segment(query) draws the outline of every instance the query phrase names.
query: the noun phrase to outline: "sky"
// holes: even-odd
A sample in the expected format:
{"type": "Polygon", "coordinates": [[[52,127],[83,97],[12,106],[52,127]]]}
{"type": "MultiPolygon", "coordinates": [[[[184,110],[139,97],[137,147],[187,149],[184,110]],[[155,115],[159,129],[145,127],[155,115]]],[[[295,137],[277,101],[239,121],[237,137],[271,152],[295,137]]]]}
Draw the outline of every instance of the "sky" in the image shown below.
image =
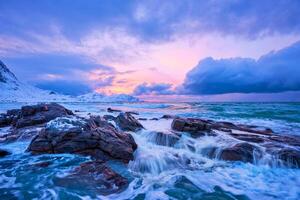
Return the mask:
{"type": "Polygon", "coordinates": [[[187,98],[184,96],[192,96],[202,100],[214,100],[212,101],[254,99],[265,100],[300,100],[300,0],[294,0],[170,0],[136,0],[91,0],[87,1],[75,0],[8,0],[0,0],[0,58],[21,80],[42,88],[66,94],[78,95],[93,91],[108,94],[117,94],[124,93],[140,96],[146,99],[169,98],[187,98]]]}

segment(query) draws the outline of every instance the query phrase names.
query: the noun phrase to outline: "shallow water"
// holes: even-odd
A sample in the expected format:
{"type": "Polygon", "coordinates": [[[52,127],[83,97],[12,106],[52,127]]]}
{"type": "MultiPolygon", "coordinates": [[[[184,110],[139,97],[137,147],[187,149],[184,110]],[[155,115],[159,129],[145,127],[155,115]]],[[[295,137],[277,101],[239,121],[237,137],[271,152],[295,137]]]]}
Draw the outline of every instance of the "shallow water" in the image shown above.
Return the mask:
{"type": "MultiPolygon", "coordinates": [[[[61,187],[56,181],[80,163],[90,159],[84,157],[66,154],[31,156],[25,152],[29,142],[18,142],[0,146],[14,153],[0,160],[0,193],[1,199],[152,199],[262,199],[300,199],[300,170],[283,167],[266,154],[263,159],[257,160],[254,164],[235,162],[227,162],[206,158],[206,150],[212,147],[221,148],[237,142],[235,139],[222,135],[215,137],[206,136],[194,139],[185,133],[176,143],[166,140],[165,143],[159,145],[153,131],[161,131],[166,132],[170,131],[171,120],[162,119],[158,121],[141,121],[146,129],[132,134],[139,146],[135,153],[135,159],[126,166],[117,162],[109,162],[110,166],[130,181],[128,188],[120,193],[107,196],[99,196],[94,190],[80,186],[76,188],[61,187]],[[36,163],[50,161],[49,167],[43,168],[37,167],[36,163]]],[[[300,103],[294,103],[113,103],[109,104],[101,103],[64,103],[63,105],[72,110],[80,110],[76,114],[87,117],[88,113],[100,115],[107,114],[105,110],[109,107],[123,110],[140,112],[138,117],[153,118],[158,118],[165,114],[177,115],[185,117],[198,117],[210,119],[231,121],[237,123],[252,124],[269,127],[280,134],[295,134],[300,135],[300,103]]],[[[22,104],[0,104],[0,113],[12,108],[19,108],[22,104]]],[[[1,129],[2,135],[7,129],[1,129]]]]}

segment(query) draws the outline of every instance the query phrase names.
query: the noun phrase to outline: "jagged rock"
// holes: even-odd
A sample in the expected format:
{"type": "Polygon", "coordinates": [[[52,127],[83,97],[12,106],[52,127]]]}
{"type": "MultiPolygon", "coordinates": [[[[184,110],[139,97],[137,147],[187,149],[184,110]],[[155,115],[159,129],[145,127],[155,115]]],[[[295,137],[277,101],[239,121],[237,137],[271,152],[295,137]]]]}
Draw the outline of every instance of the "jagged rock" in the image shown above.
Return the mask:
{"type": "Polygon", "coordinates": [[[138,118],[138,120],[142,121],[146,121],[148,119],[146,118],[138,118]]]}
{"type": "Polygon", "coordinates": [[[5,150],[1,149],[0,150],[0,157],[4,157],[11,154],[11,153],[5,150]]]}
{"type": "Polygon", "coordinates": [[[237,144],[232,147],[226,148],[221,151],[220,155],[220,159],[228,161],[237,161],[248,162],[253,163],[254,159],[254,157],[260,157],[261,155],[261,153],[259,149],[253,145],[252,145],[248,143],[241,143],[237,144]]]}
{"type": "Polygon", "coordinates": [[[109,107],[108,109],[107,107],[107,112],[122,112],[122,111],[117,109],[113,109],[109,107]]]}
{"type": "Polygon", "coordinates": [[[188,132],[193,134],[193,136],[199,136],[211,131],[211,126],[207,123],[202,120],[198,119],[186,118],[188,119],[179,118],[175,118],[173,121],[171,126],[173,130],[183,132],[188,132]]]}
{"type": "Polygon", "coordinates": [[[150,120],[156,121],[160,120],[157,118],[151,118],[150,120]]]}
{"type": "Polygon", "coordinates": [[[12,122],[13,121],[13,117],[9,116],[5,114],[0,114],[0,127],[2,127],[9,126],[12,122]]]}
{"type": "Polygon", "coordinates": [[[29,106],[24,106],[20,109],[8,110],[6,114],[2,114],[0,117],[0,126],[4,124],[9,125],[13,125],[9,133],[4,135],[0,135],[0,142],[12,142],[19,139],[25,140],[30,139],[37,135],[41,128],[45,126],[45,123],[49,121],[58,117],[73,115],[73,113],[69,110],[60,105],[55,103],[49,104],[40,104],[29,106]]]}
{"type": "Polygon", "coordinates": [[[47,125],[32,141],[27,150],[33,153],[71,153],[88,155],[101,160],[118,159],[127,162],[133,159],[133,153],[137,147],[136,143],[131,135],[127,133],[119,131],[111,124],[100,117],[92,117],[88,120],[77,117],[61,117],[51,121],[47,125]]]}
{"type": "Polygon", "coordinates": [[[276,154],[276,158],[277,157],[284,162],[284,165],[291,167],[300,168],[300,151],[295,149],[287,148],[279,150],[276,154]]]}
{"type": "MultiPolygon", "coordinates": [[[[202,119],[196,118],[175,118],[172,123],[172,129],[177,131],[195,133],[200,133],[205,131],[208,132],[212,130],[218,130],[223,132],[232,133],[233,130],[236,130],[251,133],[270,136],[274,132],[269,128],[261,127],[257,126],[240,124],[234,124],[230,122],[221,121],[219,122],[211,120],[202,119]]],[[[240,137],[242,141],[242,139],[246,141],[251,140],[258,142],[262,142],[258,137],[254,138],[250,138],[251,136],[248,137],[240,137]]],[[[231,136],[235,136],[234,134],[231,136]]]]}
{"type": "Polygon", "coordinates": [[[178,140],[179,140],[181,135],[175,134],[177,133],[167,132],[151,132],[151,140],[157,144],[159,145],[166,146],[174,146],[178,140]]]}
{"type": "Polygon", "coordinates": [[[20,128],[12,128],[10,132],[6,134],[0,136],[0,142],[5,143],[13,142],[17,140],[29,140],[36,136],[39,132],[44,126],[44,124],[40,124],[42,125],[31,126],[20,128]]]}
{"type": "Polygon", "coordinates": [[[30,106],[23,106],[18,116],[18,118],[13,124],[16,128],[20,128],[33,125],[45,123],[58,117],[66,116],[69,115],[73,115],[72,111],[71,111],[56,103],[53,103],[49,104],[41,104],[30,106]]]}
{"type": "Polygon", "coordinates": [[[54,184],[62,187],[73,188],[77,189],[80,188],[86,191],[95,191],[99,194],[106,195],[119,192],[126,188],[128,181],[120,175],[115,172],[111,169],[104,163],[99,161],[92,161],[83,163],[68,175],[64,177],[58,177],[54,179],[54,184]]]}
{"type": "MultiPolygon", "coordinates": [[[[107,112],[111,112],[109,113],[113,112],[117,112],[120,113],[124,111],[116,109],[115,109],[109,107],[107,110],[107,112]]],[[[124,113],[128,113],[132,115],[139,115],[139,113],[132,111],[127,111],[124,113]]]]}
{"type": "Polygon", "coordinates": [[[178,117],[174,115],[173,115],[164,115],[160,118],[163,119],[174,119],[178,117]]]}
{"type": "Polygon", "coordinates": [[[131,111],[127,111],[124,113],[127,113],[131,115],[139,115],[139,113],[137,112],[131,111]]]}
{"type": "Polygon", "coordinates": [[[116,124],[118,125],[121,130],[126,131],[134,131],[132,132],[138,131],[144,128],[140,123],[140,122],[133,117],[130,113],[120,113],[115,119],[116,124]]]}
{"type": "Polygon", "coordinates": [[[262,143],[266,141],[266,138],[261,137],[260,135],[248,134],[242,134],[230,133],[231,136],[237,139],[244,141],[256,143],[262,143]]]}

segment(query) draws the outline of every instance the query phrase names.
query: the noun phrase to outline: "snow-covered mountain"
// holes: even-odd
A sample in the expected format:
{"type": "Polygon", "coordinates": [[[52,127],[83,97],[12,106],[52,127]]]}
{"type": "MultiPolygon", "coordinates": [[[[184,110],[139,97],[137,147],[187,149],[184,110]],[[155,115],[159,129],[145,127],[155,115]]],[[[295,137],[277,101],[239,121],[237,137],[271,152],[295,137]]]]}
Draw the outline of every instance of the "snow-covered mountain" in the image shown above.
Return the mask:
{"type": "Polygon", "coordinates": [[[50,91],[43,90],[22,82],[17,79],[17,78],[8,68],[1,60],[0,63],[0,102],[42,102],[59,101],[63,102],[64,101],[69,101],[72,99],[69,96],[56,94],[50,91]]]}
{"type": "Polygon", "coordinates": [[[128,95],[123,94],[115,95],[109,95],[109,96],[97,93],[90,93],[76,97],[73,97],[66,95],[57,94],[50,91],[44,90],[38,88],[22,82],[18,80],[18,79],[8,68],[0,59],[0,102],[138,102],[139,100],[138,98],[128,95]]]}

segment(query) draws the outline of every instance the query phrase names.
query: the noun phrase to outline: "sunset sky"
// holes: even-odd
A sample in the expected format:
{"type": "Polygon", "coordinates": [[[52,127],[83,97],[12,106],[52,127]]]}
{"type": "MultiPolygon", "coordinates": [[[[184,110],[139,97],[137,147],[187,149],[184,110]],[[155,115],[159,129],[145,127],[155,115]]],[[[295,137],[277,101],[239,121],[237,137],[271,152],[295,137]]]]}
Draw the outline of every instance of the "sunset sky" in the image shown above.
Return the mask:
{"type": "Polygon", "coordinates": [[[108,94],[123,93],[141,96],[166,96],[195,95],[200,97],[217,96],[224,99],[235,96],[242,98],[256,98],[260,96],[271,99],[276,97],[300,98],[300,60],[300,0],[266,0],[262,1],[236,0],[209,0],[205,1],[195,0],[151,0],[147,1],[99,0],[78,1],[74,0],[25,0],[0,0],[0,59],[22,80],[42,88],[75,95],[95,91],[108,94]]]}

